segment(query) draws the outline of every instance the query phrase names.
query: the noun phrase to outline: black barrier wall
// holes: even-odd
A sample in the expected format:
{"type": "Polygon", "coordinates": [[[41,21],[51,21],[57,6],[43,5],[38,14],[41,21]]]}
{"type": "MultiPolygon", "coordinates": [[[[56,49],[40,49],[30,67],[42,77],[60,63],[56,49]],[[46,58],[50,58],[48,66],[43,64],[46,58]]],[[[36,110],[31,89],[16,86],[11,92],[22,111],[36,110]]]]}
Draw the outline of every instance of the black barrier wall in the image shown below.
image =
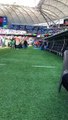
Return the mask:
{"type": "Polygon", "coordinates": [[[67,50],[68,50],[68,30],[60,33],[55,34],[57,35],[53,35],[49,37],[45,38],[45,42],[47,39],[48,43],[48,49],[49,51],[59,55],[62,56],[64,56],[64,51],[67,50]]]}
{"type": "Polygon", "coordinates": [[[64,54],[63,67],[60,81],[59,88],[59,92],[60,92],[62,85],[68,92],[68,50],[65,50],[64,54]]]}

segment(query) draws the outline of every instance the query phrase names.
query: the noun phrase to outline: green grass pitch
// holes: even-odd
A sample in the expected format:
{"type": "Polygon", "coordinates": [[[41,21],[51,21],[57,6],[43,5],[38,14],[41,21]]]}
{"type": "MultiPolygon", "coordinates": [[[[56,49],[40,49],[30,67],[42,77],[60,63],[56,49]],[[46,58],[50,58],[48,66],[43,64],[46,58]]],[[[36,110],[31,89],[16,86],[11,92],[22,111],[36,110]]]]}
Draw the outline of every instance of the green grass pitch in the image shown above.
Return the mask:
{"type": "Polygon", "coordinates": [[[63,61],[61,57],[54,54],[50,53],[47,51],[43,51],[35,49],[34,49],[31,47],[30,47],[26,49],[0,49],[0,120],[68,120],[68,94],[66,90],[62,87],[62,89],[60,93],[58,93],[58,89],[59,81],[63,63],[63,61]],[[45,66],[51,66],[54,68],[49,68],[45,66]],[[43,66],[41,67],[34,67],[36,66],[43,66]]]}

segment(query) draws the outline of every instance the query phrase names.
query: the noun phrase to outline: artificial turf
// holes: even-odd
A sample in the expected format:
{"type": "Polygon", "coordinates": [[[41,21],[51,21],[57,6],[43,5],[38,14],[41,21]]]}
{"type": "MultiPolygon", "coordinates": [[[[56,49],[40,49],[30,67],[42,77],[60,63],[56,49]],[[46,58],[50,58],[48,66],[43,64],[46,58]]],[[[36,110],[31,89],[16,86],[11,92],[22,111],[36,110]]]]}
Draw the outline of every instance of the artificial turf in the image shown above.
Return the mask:
{"type": "Polygon", "coordinates": [[[58,88],[60,76],[62,68],[63,61],[62,58],[52,53],[50,53],[47,51],[43,51],[36,49],[32,49],[34,48],[30,47],[26,49],[0,49],[0,120],[68,120],[68,94],[66,90],[62,87],[62,89],[60,93],[58,93],[58,88]],[[46,66],[51,66],[54,68],[47,68],[46,66]],[[33,67],[35,66],[44,66],[46,67],[33,67]]]}

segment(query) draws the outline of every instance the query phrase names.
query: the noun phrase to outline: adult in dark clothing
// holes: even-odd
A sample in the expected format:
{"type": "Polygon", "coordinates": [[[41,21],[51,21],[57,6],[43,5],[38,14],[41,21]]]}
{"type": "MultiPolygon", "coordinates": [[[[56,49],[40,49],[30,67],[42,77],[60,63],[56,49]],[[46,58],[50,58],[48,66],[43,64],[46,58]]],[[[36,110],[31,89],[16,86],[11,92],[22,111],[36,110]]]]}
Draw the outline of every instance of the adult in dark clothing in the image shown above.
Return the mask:
{"type": "Polygon", "coordinates": [[[68,91],[68,72],[62,76],[62,83],[65,89],[68,91]]]}
{"type": "Polygon", "coordinates": [[[28,47],[28,44],[26,40],[25,40],[23,44],[25,49],[26,48],[28,47]]]}

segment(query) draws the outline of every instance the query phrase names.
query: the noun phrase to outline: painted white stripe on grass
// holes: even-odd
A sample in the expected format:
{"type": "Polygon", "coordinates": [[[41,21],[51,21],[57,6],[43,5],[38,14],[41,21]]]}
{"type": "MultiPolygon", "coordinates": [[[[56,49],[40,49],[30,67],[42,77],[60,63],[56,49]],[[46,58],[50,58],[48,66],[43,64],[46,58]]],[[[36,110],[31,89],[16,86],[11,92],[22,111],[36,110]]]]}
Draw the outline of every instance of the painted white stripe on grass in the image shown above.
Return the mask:
{"type": "Polygon", "coordinates": [[[1,63],[0,66],[7,65],[2,63],[1,63]]]}
{"type": "Polygon", "coordinates": [[[55,68],[55,66],[46,66],[38,65],[34,65],[31,67],[43,68],[55,68]]]}

